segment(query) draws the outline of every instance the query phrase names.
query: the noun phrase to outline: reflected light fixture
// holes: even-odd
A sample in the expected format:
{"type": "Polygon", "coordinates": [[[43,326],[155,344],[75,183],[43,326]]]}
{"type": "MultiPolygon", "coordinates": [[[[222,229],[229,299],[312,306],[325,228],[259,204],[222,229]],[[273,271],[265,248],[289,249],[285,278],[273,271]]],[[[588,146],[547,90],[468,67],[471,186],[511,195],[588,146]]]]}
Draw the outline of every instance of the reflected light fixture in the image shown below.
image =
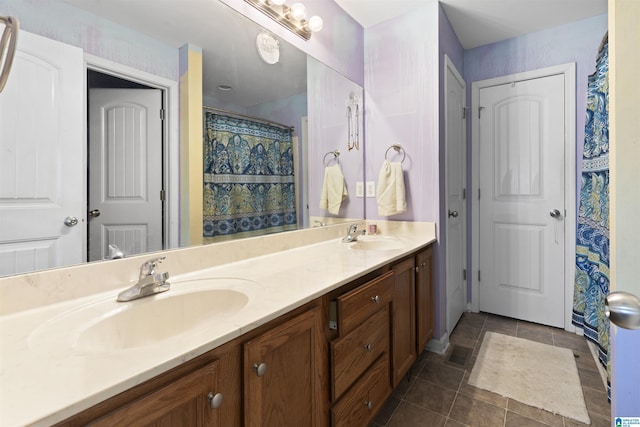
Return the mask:
{"type": "Polygon", "coordinates": [[[285,4],[286,0],[244,0],[283,26],[304,39],[309,40],[313,32],[317,32],[321,30],[323,26],[322,18],[318,16],[313,16],[306,20],[306,8],[303,4],[298,2],[291,5],[291,8],[285,4]]]}

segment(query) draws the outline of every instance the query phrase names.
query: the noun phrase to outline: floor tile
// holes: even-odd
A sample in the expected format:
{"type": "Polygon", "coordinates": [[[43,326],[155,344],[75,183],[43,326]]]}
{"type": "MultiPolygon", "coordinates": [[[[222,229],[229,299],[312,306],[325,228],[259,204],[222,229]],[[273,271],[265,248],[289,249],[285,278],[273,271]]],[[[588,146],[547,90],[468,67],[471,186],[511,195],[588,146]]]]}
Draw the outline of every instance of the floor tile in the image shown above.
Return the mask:
{"type": "Polygon", "coordinates": [[[536,420],[552,427],[564,427],[564,421],[563,417],[541,409],[533,407],[512,399],[508,399],[508,403],[507,406],[508,412],[516,413],[530,419],[536,420]]]}
{"type": "Polygon", "coordinates": [[[489,331],[501,333],[507,335],[515,336],[517,329],[517,320],[493,315],[489,315],[485,321],[483,329],[489,331]]]}
{"type": "Polygon", "coordinates": [[[481,333],[481,329],[474,328],[470,327],[456,329],[453,332],[450,337],[450,344],[456,344],[473,349],[476,343],[479,339],[481,333]]]}
{"type": "Polygon", "coordinates": [[[580,380],[583,387],[587,387],[599,391],[605,391],[606,389],[601,376],[599,372],[578,369],[580,380]]]}
{"type": "Polygon", "coordinates": [[[447,416],[451,408],[453,402],[455,398],[456,392],[452,390],[444,388],[432,383],[422,380],[418,378],[412,385],[405,396],[404,400],[442,415],[447,416]]]}
{"type": "Polygon", "coordinates": [[[571,349],[572,350],[589,353],[589,349],[585,338],[581,336],[568,332],[561,330],[554,330],[553,334],[554,340],[554,345],[571,349]]]}
{"type": "Polygon", "coordinates": [[[391,417],[402,401],[398,398],[392,395],[387,400],[379,412],[376,416],[374,420],[374,425],[386,426],[391,417]]]}
{"type": "Polygon", "coordinates": [[[591,423],[589,425],[581,423],[571,419],[565,418],[565,427],[611,427],[611,422],[610,417],[603,417],[598,415],[590,414],[590,419],[591,423]]]}
{"type": "Polygon", "coordinates": [[[464,424],[463,424],[451,419],[448,419],[446,422],[445,427],[468,427],[464,424]]]}
{"type": "Polygon", "coordinates": [[[410,426],[415,427],[437,427],[444,426],[446,421],[445,417],[423,408],[417,406],[407,402],[402,402],[393,415],[387,425],[387,427],[406,427],[410,426]]]}
{"type": "Polygon", "coordinates": [[[589,414],[596,414],[602,416],[610,416],[611,411],[611,407],[607,399],[607,393],[603,391],[599,391],[588,388],[583,388],[583,392],[585,401],[589,414]]]}
{"type": "Polygon", "coordinates": [[[506,410],[479,400],[471,398],[463,394],[458,393],[452,409],[449,415],[449,418],[474,427],[490,427],[503,426],[505,417],[506,410]]]}
{"type": "Polygon", "coordinates": [[[461,386],[459,391],[464,394],[474,399],[481,400],[501,408],[507,408],[507,398],[498,394],[473,386],[467,383],[471,372],[466,372],[461,386]]]}
{"type": "Polygon", "coordinates": [[[548,427],[548,425],[530,418],[525,417],[519,414],[513,412],[507,411],[506,420],[504,426],[507,427],[548,427]]]}
{"type": "Polygon", "coordinates": [[[417,377],[423,380],[445,387],[454,391],[457,391],[464,375],[464,371],[447,365],[444,364],[440,365],[426,365],[417,377]]]}

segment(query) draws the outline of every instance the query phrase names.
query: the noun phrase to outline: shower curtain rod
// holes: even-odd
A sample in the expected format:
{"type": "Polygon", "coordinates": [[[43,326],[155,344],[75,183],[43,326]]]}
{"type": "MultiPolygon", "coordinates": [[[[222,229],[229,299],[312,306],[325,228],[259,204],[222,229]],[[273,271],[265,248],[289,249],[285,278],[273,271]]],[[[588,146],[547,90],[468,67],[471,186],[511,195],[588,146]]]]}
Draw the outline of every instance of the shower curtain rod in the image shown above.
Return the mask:
{"type": "Polygon", "coordinates": [[[203,106],[203,109],[234,116],[247,119],[258,121],[266,124],[280,127],[286,129],[290,129],[291,131],[295,130],[295,127],[282,124],[265,119],[253,116],[243,114],[213,107],[203,106]]]}

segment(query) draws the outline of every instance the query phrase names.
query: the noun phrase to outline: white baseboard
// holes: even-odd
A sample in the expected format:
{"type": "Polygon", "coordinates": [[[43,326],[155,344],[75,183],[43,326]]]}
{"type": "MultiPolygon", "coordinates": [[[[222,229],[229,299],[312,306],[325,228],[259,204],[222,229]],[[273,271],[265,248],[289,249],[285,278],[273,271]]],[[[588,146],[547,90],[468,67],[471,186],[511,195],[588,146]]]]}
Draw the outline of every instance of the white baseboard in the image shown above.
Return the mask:
{"type": "Polygon", "coordinates": [[[433,338],[429,341],[427,345],[426,350],[436,353],[440,355],[444,355],[447,351],[449,347],[449,335],[445,331],[445,334],[439,338],[433,338]]]}

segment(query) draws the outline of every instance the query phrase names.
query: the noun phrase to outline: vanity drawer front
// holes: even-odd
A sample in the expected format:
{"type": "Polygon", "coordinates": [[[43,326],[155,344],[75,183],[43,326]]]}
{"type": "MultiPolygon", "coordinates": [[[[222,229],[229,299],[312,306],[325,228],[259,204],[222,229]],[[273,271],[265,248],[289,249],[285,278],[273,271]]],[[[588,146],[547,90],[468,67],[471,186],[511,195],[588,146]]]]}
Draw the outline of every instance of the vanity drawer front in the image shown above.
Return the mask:
{"type": "Polygon", "coordinates": [[[383,306],[391,302],[393,293],[393,272],[390,271],[377,278],[337,298],[338,322],[338,330],[341,335],[347,333],[364,321],[383,306]]]}
{"type": "Polygon", "coordinates": [[[388,351],[389,347],[389,305],[387,304],[344,337],[338,339],[331,343],[332,369],[333,382],[332,401],[337,400],[367,369],[381,354],[388,351]]]}
{"type": "Polygon", "coordinates": [[[388,353],[384,353],[367,371],[365,375],[354,385],[332,409],[332,425],[336,427],[344,426],[347,427],[367,426],[385,402],[391,391],[388,353]]]}

